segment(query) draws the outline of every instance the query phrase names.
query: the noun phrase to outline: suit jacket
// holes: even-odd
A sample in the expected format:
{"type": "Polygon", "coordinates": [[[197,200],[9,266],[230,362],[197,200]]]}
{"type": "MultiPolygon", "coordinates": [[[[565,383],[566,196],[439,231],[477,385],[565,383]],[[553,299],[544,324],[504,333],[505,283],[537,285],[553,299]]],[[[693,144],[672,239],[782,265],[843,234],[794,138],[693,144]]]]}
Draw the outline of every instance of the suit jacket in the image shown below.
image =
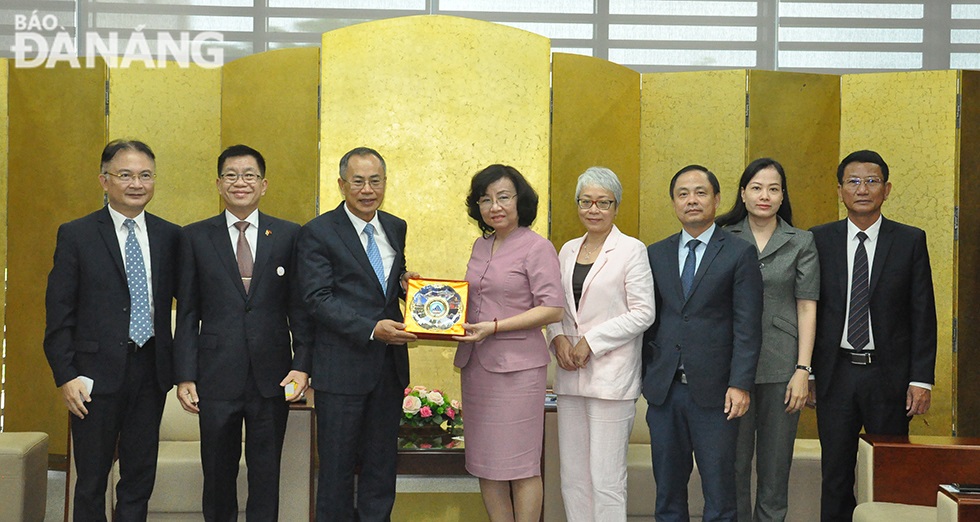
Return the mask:
{"type": "Polygon", "coordinates": [[[310,372],[310,323],[299,293],[294,254],[299,225],[260,213],[252,281],[246,295],[228,230],[226,216],[223,211],[218,216],[189,225],[180,232],[178,307],[174,353],[176,382],[195,381],[199,395],[207,399],[230,400],[240,397],[244,390],[249,369],[253,372],[259,392],[266,398],[282,397],[283,391],[279,384],[291,369],[310,372]]]}
{"type": "Polygon", "coordinates": [[[302,227],[297,245],[301,293],[315,324],[312,364],[312,387],[331,393],[367,394],[381,379],[386,349],[392,351],[401,387],[407,387],[409,380],[409,365],[406,345],[385,345],[382,341],[370,339],[376,323],[382,319],[405,320],[398,299],[404,297],[399,278],[407,270],[404,252],[407,227],[406,222],[386,212],[377,211],[381,227],[396,254],[387,279],[387,290],[382,289],[354,227],[340,202],[338,207],[315,218],[302,227]]]}
{"type": "MultiPolygon", "coordinates": [[[[797,311],[797,300],[818,300],[820,292],[820,276],[817,250],[811,233],[791,226],[777,216],[777,227],[762,252],[758,254],[763,280],[764,294],[762,346],[756,373],[756,383],[787,383],[794,373],[799,351],[799,333],[797,311]]],[[[758,248],[746,218],[740,222],[725,228],[731,233],[758,248]]]]}
{"type": "MultiPolygon", "coordinates": [[[[478,238],[475,242],[467,268],[466,279],[469,283],[467,321],[473,323],[511,317],[538,306],[564,307],[564,301],[560,278],[560,271],[556,251],[550,242],[527,227],[517,227],[491,255],[494,237],[478,238]]],[[[550,357],[541,327],[503,332],[491,335],[476,343],[460,343],[454,359],[455,366],[462,368],[476,360],[489,372],[510,372],[545,366],[550,362],[550,357]]]]}
{"type": "Polygon", "coordinates": [[[696,403],[703,407],[723,407],[728,386],[750,391],[753,384],[761,345],[762,281],[756,248],[717,226],[708,243],[697,271],[689,298],[684,299],[678,261],[679,233],[650,246],[648,252],[656,288],[657,321],[646,333],[643,357],[644,367],[643,394],[652,405],[663,404],[681,359],[684,363],[691,395],[696,403]]]}
{"type": "Polygon", "coordinates": [[[566,335],[573,345],[584,335],[593,353],[587,365],[573,372],[556,368],[555,393],[613,400],[637,399],[640,395],[641,373],[641,356],[643,333],[654,323],[655,315],[654,282],[645,246],[641,241],[623,234],[615,225],[607,237],[584,281],[579,305],[576,310],[572,286],[572,274],[585,236],[568,241],[562,248],[559,257],[565,300],[564,314],[561,322],[548,325],[547,336],[549,344],[557,335],[566,335]]]}
{"type": "MultiPolygon", "coordinates": [[[[873,364],[882,366],[887,395],[903,401],[910,382],[933,383],[937,345],[936,308],[925,231],[895,222],[883,217],[872,264],[870,286],[870,315],[877,359],[873,364]]],[[[817,328],[813,365],[819,398],[827,394],[834,381],[834,364],[840,350],[848,302],[847,219],[815,227],[812,231],[820,257],[821,275],[821,297],[818,305],[817,328]]]]}
{"type": "MultiPolygon", "coordinates": [[[[53,267],[49,275],[46,293],[46,327],[43,345],[56,385],[60,386],[81,375],[93,378],[93,393],[113,393],[119,389],[125,373],[129,332],[131,303],[123,259],[114,225],[108,209],[104,208],[59,227],[53,267]]],[[[178,226],[147,213],[145,213],[150,256],[157,379],[160,391],[168,391],[172,385],[172,348],[171,315],[176,280],[175,261],[178,245],[178,226]]]]}

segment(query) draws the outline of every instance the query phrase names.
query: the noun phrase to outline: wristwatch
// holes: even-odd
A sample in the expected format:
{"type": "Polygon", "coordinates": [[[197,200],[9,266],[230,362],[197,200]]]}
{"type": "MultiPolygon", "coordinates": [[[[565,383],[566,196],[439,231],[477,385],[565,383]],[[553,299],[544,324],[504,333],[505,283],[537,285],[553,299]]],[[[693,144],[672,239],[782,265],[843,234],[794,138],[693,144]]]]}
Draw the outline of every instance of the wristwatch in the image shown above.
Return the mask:
{"type": "Polygon", "coordinates": [[[803,370],[807,372],[809,373],[807,374],[812,374],[812,367],[797,364],[794,369],[803,370]]]}

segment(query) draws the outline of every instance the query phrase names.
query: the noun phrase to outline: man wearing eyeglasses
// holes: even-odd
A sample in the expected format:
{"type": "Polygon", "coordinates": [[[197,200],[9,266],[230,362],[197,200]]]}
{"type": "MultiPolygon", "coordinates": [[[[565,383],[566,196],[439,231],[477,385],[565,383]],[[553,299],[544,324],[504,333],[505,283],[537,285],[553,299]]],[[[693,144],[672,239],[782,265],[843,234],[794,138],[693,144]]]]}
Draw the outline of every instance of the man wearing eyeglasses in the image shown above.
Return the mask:
{"type": "Polygon", "coordinates": [[[105,492],[114,455],[118,452],[121,477],[116,489],[116,517],[120,520],[145,520],[155,478],[160,422],[167,391],[172,387],[172,362],[171,311],[174,294],[178,226],[143,211],[155,191],[155,154],[143,142],[115,140],[106,145],[102,153],[100,181],[108,202],[104,208],[60,227],[46,294],[46,326],[43,349],[69,411],[74,465],[77,472],[73,512],[74,520],[106,520],[105,492]]]}
{"type": "Polygon", "coordinates": [[[818,428],[822,451],[821,521],[850,521],[856,504],[853,492],[855,463],[859,432],[863,427],[868,434],[907,435],[911,416],[928,413],[934,376],[937,342],[936,308],[925,231],[884,218],[880,211],[891,190],[888,166],[878,153],[866,149],[849,154],[838,166],[839,195],[847,210],[847,219],[812,228],[820,258],[821,286],[813,363],[818,428]]]}
{"type": "Polygon", "coordinates": [[[417,337],[405,331],[398,299],[404,297],[407,278],[418,275],[407,272],[404,252],[407,226],[404,220],[379,210],[384,199],[386,184],[386,165],[378,151],[361,146],[346,153],[340,161],[338,187],[345,201],[303,226],[297,246],[302,292],[315,324],[312,383],[315,393],[319,466],[319,480],[316,509],[318,522],[377,522],[389,520],[395,497],[397,438],[403,392],[409,381],[409,365],[406,343],[417,337]],[[360,463],[355,514],[354,469],[360,463]]]}
{"type": "Polygon", "coordinates": [[[265,159],[256,149],[243,145],[233,145],[218,157],[216,186],[226,208],[220,215],[186,226],[180,233],[178,308],[175,339],[174,366],[179,401],[186,411],[199,415],[204,482],[203,513],[207,521],[233,521],[238,519],[237,479],[242,448],[242,425],[244,421],[249,490],[245,512],[247,520],[278,520],[280,462],[290,401],[300,400],[307,387],[310,368],[308,320],[298,291],[294,253],[300,225],[259,212],[259,204],[268,187],[265,159]]]}

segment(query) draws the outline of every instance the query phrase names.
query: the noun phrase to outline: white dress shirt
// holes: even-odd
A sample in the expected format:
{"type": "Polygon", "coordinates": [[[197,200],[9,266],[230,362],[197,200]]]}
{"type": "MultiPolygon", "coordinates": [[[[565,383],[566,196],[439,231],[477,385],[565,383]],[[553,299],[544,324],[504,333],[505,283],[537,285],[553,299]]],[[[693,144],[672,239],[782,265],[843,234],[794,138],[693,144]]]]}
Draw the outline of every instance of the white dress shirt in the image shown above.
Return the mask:
{"type": "Polygon", "coordinates": [[[684,267],[688,254],[688,249],[687,244],[692,239],[698,239],[700,243],[695,250],[696,259],[695,274],[696,274],[706,249],[707,244],[713,236],[716,226],[714,223],[697,237],[691,236],[686,230],[682,229],[678,248],[679,276],[683,273],[684,267]]]}
{"type": "MultiPolygon", "coordinates": [[[[370,222],[374,227],[374,238],[380,252],[385,275],[384,288],[387,288],[388,279],[396,254],[394,249],[389,242],[378,218],[378,214],[377,211],[370,222]]],[[[363,232],[365,227],[369,222],[365,221],[353,214],[345,203],[343,207],[356,231],[363,248],[367,251],[367,238],[363,232]]]]}

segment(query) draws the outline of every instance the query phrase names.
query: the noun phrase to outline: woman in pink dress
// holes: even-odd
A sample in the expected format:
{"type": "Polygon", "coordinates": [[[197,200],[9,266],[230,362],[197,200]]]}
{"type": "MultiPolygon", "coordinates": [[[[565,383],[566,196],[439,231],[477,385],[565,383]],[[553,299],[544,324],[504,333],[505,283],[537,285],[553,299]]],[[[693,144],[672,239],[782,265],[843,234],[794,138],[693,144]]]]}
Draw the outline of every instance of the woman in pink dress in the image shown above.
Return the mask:
{"type": "Polygon", "coordinates": [[[540,517],[543,493],[540,468],[543,436],[544,402],[547,368],[550,357],[541,327],[561,319],[564,305],[557,254],[550,242],[528,228],[537,216],[538,196],[517,169],[502,165],[491,165],[474,176],[467,202],[470,216],[476,220],[483,234],[474,244],[466,275],[470,286],[465,336],[455,337],[460,343],[454,362],[461,370],[462,397],[465,407],[466,469],[480,479],[482,497],[491,521],[537,521],[540,517]]]}

